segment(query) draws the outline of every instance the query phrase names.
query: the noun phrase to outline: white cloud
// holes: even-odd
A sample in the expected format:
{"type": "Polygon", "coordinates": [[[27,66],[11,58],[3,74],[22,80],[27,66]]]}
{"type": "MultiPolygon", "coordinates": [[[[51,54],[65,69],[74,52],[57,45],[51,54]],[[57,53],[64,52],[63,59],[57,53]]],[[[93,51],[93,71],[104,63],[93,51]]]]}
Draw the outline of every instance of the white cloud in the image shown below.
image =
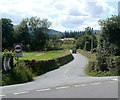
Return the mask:
{"type": "Polygon", "coordinates": [[[82,29],[88,26],[94,27],[94,28],[98,29],[99,27],[97,20],[101,18],[104,14],[104,17],[109,11],[109,14],[114,14],[112,13],[116,10],[114,8],[107,4],[107,1],[109,0],[92,0],[91,2],[88,0],[43,0],[26,0],[22,1],[18,0],[1,0],[0,3],[0,9],[2,9],[0,12],[1,17],[7,17],[11,19],[12,19],[13,23],[19,24],[18,23],[24,18],[33,16],[37,16],[41,18],[48,18],[52,23],[51,29],[52,28],[56,29],[62,31],[63,31],[71,29],[82,29]]]}

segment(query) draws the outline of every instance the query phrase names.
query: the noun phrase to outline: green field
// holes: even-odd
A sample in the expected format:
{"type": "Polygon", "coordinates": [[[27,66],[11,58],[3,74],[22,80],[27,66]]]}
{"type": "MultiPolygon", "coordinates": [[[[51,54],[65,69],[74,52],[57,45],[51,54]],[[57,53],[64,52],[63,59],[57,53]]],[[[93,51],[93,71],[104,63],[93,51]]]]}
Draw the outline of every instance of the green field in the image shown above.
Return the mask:
{"type": "Polygon", "coordinates": [[[55,51],[48,51],[34,52],[23,52],[23,57],[19,58],[21,60],[44,60],[56,58],[64,55],[69,54],[69,52],[65,50],[57,50],[55,51]]]}

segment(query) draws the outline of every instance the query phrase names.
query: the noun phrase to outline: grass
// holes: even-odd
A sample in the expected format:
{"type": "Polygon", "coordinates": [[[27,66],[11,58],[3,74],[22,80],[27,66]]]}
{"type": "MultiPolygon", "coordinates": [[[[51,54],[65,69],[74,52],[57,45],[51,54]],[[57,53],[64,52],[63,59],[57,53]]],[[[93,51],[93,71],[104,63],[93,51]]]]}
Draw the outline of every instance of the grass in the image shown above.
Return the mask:
{"type": "Polygon", "coordinates": [[[87,51],[79,49],[78,52],[89,59],[89,61],[95,61],[96,60],[96,56],[95,53],[91,53],[90,51],[87,51]]]}
{"type": "Polygon", "coordinates": [[[23,57],[20,58],[20,60],[45,60],[52,59],[63,56],[69,53],[68,51],[60,50],[55,50],[53,51],[48,51],[34,52],[23,52],[23,57]]]}

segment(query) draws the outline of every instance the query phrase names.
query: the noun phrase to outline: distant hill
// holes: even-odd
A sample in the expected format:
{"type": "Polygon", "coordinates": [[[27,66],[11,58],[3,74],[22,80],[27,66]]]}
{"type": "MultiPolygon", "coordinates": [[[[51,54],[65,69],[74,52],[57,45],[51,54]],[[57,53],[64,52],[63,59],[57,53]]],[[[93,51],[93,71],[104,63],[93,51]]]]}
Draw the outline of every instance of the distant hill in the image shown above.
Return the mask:
{"type": "Polygon", "coordinates": [[[55,34],[62,33],[62,32],[52,29],[48,29],[48,34],[53,35],[51,34],[55,34]]]}
{"type": "Polygon", "coordinates": [[[101,30],[94,30],[93,29],[94,33],[98,34],[100,31],[101,30]]]}
{"type": "MultiPolygon", "coordinates": [[[[48,29],[48,30],[44,32],[49,34],[49,35],[62,33],[62,32],[52,29],[48,29]]],[[[29,31],[30,34],[32,34],[32,31],[29,31]]]]}

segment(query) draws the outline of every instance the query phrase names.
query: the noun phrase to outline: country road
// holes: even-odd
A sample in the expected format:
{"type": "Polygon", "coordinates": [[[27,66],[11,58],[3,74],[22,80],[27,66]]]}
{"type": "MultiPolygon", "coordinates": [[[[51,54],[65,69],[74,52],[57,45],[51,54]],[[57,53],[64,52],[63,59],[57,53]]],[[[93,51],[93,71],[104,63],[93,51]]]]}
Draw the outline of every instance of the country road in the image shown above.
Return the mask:
{"type": "Polygon", "coordinates": [[[47,73],[43,75],[36,78],[35,79],[34,81],[22,84],[6,86],[0,87],[1,90],[2,88],[2,93],[0,96],[0,97],[5,98],[118,98],[118,78],[117,76],[107,77],[91,77],[85,74],[84,70],[88,63],[88,59],[80,54],[73,54],[74,58],[74,60],[69,63],[65,65],[60,67],[60,68],[53,71],[47,73]]]}

